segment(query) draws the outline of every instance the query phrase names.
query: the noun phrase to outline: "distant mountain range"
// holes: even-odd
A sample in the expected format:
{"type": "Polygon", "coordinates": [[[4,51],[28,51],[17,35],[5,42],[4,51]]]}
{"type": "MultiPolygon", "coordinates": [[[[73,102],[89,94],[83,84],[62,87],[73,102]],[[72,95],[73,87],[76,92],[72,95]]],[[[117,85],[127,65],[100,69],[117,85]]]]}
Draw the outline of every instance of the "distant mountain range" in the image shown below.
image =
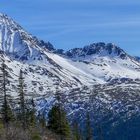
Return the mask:
{"type": "MultiPolygon", "coordinates": [[[[27,85],[27,96],[36,98],[36,102],[38,111],[46,111],[46,114],[54,103],[54,95],[58,88],[64,94],[64,105],[67,111],[69,119],[72,121],[78,119],[81,125],[83,125],[84,120],[87,110],[91,112],[93,127],[100,122],[105,132],[104,134],[106,138],[115,135],[113,129],[119,129],[119,121],[125,121],[139,118],[140,114],[140,57],[134,57],[128,54],[123,50],[114,44],[110,43],[106,44],[102,42],[89,45],[82,48],[75,48],[68,51],[65,51],[61,49],[55,49],[51,43],[40,40],[28,33],[18,24],[12,19],[6,15],[0,13],[0,62],[4,60],[9,72],[11,79],[10,87],[12,90],[10,94],[15,98],[18,92],[16,86],[20,69],[24,70],[25,82],[27,85]],[[108,133],[104,129],[108,128],[108,133]]],[[[136,133],[139,138],[140,134],[136,133]]]]}

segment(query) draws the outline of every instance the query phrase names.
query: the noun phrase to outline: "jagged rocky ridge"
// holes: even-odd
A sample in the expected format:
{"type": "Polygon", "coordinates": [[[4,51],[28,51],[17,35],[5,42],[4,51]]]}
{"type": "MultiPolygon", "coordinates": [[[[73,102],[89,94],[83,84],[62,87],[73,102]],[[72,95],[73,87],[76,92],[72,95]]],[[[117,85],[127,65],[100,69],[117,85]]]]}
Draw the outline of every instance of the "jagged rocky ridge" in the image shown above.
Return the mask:
{"type": "Polygon", "coordinates": [[[36,102],[38,111],[46,111],[46,114],[54,103],[54,95],[58,86],[63,95],[64,104],[71,122],[77,118],[83,126],[85,117],[87,109],[91,112],[92,120],[94,125],[101,123],[101,124],[104,129],[109,125],[108,132],[103,134],[107,137],[113,135],[113,131],[111,134],[111,127],[116,128],[119,121],[130,120],[134,117],[139,119],[140,111],[140,64],[137,59],[127,54],[125,51],[113,44],[96,43],[80,48],[75,48],[68,51],[59,50],[55,49],[51,43],[46,43],[29,34],[19,25],[6,15],[0,13],[0,63],[3,59],[8,67],[9,74],[11,75],[10,84],[11,91],[10,94],[15,98],[18,92],[16,85],[18,81],[18,76],[20,68],[24,71],[25,81],[27,85],[27,92],[28,98],[32,97],[36,98],[36,102]]]}

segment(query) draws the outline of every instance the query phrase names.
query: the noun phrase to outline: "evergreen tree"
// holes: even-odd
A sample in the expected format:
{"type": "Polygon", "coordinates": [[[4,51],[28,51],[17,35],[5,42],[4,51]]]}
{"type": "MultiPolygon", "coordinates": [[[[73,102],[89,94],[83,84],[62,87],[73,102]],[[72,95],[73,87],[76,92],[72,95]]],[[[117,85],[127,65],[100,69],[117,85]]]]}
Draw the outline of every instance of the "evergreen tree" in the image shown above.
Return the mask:
{"type": "Polygon", "coordinates": [[[56,100],[56,104],[53,106],[48,115],[49,120],[48,123],[48,128],[57,134],[60,135],[60,139],[62,140],[66,138],[67,136],[67,139],[70,135],[70,127],[66,117],[66,114],[63,108],[62,93],[59,89],[58,86],[58,84],[57,84],[55,96],[56,100]]]}
{"type": "Polygon", "coordinates": [[[53,106],[48,115],[49,120],[48,123],[48,128],[57,134],[61,136],[61,139],[64,139],[69,137],[70,135],[70,127],[68,122],[66,118],[66,114],[64,110],[59,107],[61,106],[56,105],[54,106],[53,106]]]}
{"type": "Polygon", "coordinates": [[[35,128],[36,126],[36,120],[35,111],[36,113],[34,101],[33,99],[30,99],[25,101],[27,102],[24,104],[26,104],[25,109],[25,115],[26,127],[29,128],[35,128]]]}
{"type": "Polygon", "coordinates": [[[0,88],[2,99],[1,97],[2,101],[0,102],[3,102],[1,112],[2,117],[4,125],[7,126],[9,123],[13,118],[13,114],[11,108],[9,104],[10,96],[6,93],[8,93],[7,85],[10,83],[9,80],[10,76],[7,70],[7,67],[3,61],[0,69],[1,70],[0,77],[0,81],[1,85],[0,88]]]}
{"type": "Polygon", "coordinates": [[[36,123],[36,115],[35,114],[36,112],[34,100],[32,97],[31,104],[30,117],[30,122],[31,126],[35,127],[36,123]]]}
{"type": "Polygon", "coordinates": [[[9,121],[12,121],[14,120],[14,116],[11,108],[7,101],[6,97],[5,100],[2,106],[1,110],[3,122],[5,126],[9,126],[7,125],[11,122],[9,121]]]}
{"type": "Polygon", "coordinates": [[[22,70],[20,70],[19,79],[19,86],[18,84],[19,92],[19,98],[20,102],[19,100],[20,108],[20,117],[23,129],[24,128],[25,128],[27,124],[26,123],[27,119],[26,121],[26,114],[25,99],[24,86],[25,86],[24,81],[23,74],[22,70]]]}
{"type": "Polygon", "coordinates": [[[93,134],[91,124],[90,116],[89,112],[87,112],[86,117],[86,140],[93,140],[93,134]]]}

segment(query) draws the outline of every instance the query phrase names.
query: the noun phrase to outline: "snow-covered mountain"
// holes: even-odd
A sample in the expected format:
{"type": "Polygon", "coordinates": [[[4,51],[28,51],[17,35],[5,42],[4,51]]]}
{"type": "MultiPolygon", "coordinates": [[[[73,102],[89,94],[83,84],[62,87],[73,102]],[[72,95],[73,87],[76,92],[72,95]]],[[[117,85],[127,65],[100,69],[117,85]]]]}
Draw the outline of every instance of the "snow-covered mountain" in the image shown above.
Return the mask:
{"type": "Polygon", "coordinates": [[[140,64],[120,48],[113,44],[97,43],[92,44],[83,48],[76,48],[61,54],[61,55],[57,53],[56,49],[49,43],[45,43],[41,41],[24,31],[22,27],[16,23],[9,17],[1,14],[0,17],[0,49],[4,52],[6,56],[13,60],[17,62],[24,63],[30,66],[36,65],[32,67],[39,67],[39,66],[47,71],[46,75],[46,79],[52,79],[47,77],[49,73],[55,77],[58,80],[69,85],[73,84],[77,86],[82,85],[91,85],[99,83],[104,83],[111,79],[118,78],[128,78],[135,79],[140,77],[140,70],[139,72],[140,64]]]}
{"type": "Polygon", "coordinates": [[[75,48],[65,53],[69,56],[73,58],[80,57],[84,57],[92,55],[105,56],[110,55],[108,56],[116,57],[116,56],[121,58],[123,59],[127,58],[127,54],[120,48],[111,43],[106,44],[102,42],[98,43],[94,43],[90,45],[86,46],[83,48],[75,48]]]}
{"type": "Polygon", "coordinates": [[[11,76],[11,82],[10,87],[12,90],[11,94],[16,97],[18,92],[16,86],[20,69],[24,71],[25,82],[27,85],[27,95],[44,99],[38,102],[38,110],[44,110],[44,108],[48,108],[52,105],[54,100],[53,96],[57,88],[64,93],[65,100],[64,103],[67,109],[69,116],[78,116],[83,110],[88,109],[88,106],[92,106],[90,109],[93,109],[94,106],[95,115],[103,114],[103,118],[107,116],[109,113],[118,117],[122,113],[122,117],[126,118],[126,113],[129,118],[135,114],[139,115],[140,109],[140,103],[138,99],[140,99],[139,88],[140,90],[140,62],[135,58],[129,55],[123,50],[115,45],[111,43],[107,44],[103,43],[94,43],[90,45],[86,46],[82,48],[75,48],[65,52],[62,49],[56,50],[50,42],[45,43],[44,41],[39,40],[35,37],[28,33],[19,25],[6,15],[0,13],[0,60],[4,60],[6,65],[8,66],[8,70],[11,76]],[[100,108],[100,112],[97,110],[100,108]]]}

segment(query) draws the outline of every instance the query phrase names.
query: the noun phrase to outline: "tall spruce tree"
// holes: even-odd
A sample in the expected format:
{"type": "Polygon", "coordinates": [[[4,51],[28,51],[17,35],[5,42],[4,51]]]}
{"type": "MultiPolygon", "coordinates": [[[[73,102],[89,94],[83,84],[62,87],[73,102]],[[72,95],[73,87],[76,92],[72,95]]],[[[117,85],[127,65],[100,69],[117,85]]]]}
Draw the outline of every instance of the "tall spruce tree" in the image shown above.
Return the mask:
{"type": "Polygon", "coordinates": [[[27,101],[29,102],[25,104],[29,104],[27,105],[29,106],[26,105],[26,113],[25,111],[26,117],[26,122],[28,125],[27,124],[28,127],[35,128],[36,126],[36,121],[37,123],[36,118],[35,112],[36,114],[36,112],[34,100],[33,98],[27,101]]]}
{"type": "Polygon", "coordinates": [[[31,104],[30,117],[30,123],[32,127],[33,125],[33,128],[36,124],[36,115],[35,114],[36,112],[34,100],[32,97],[31,104]]]}
{"type": "Polygon", "coordinates": [[[7,68],[8,68],[4,62],[4,60],[1,65],[0,72],[0,82],[1,86],[0,84],[1,97],[2,101],[1,102],[3,103],[1,109],[1,113],[4,125],[7,126],[12,119],[14,118],[13,113],[9,104],[9,101],[11,97],[9,97],[11,96],[7,94],[9,91],[7,87],[8,86],[10,82],[9,80],[10,76],[7,70],[7,68]]]}
{"type": "Polygon", "coordinates": [[[69,137],[70,135],[70,127],[68,122],[66,118],[66,114],[64,110],[62,110],[58,105],[54,105],[56,106],[53,106],[48,115],[49,120],[48,123],[48,128],[57,134],[60,135],[60,136],[62,140],[69,137]]]}
{"type": "Polygon", "coordinates": [[[24,71],[20,70],[19,79],[19,83],[18,87],[19,91],[19,98],[20,112],[19,110],[20,114],[20,117],[23,129],[24,127],[25,129],[27,124],[26,121],[27,121],[26,116],[26,112],[25,97],[24,88],[25,86],[24,81],[23,72],[24,71]]]}
{"type": "Polygon", "coordinates": [[[53,106],[48,115],[49,120],[48,123],[48,128],[57,134],[60,135],[60,139],[63,140],[64,140],[70,137],[70,127],[68,121],[66,117],[66,113],[63,108],[62,105],[62,93],[61,91],[57,89],[56,92],[56,96],[55,94],[57,102],[56,105],[53,106]]]}

